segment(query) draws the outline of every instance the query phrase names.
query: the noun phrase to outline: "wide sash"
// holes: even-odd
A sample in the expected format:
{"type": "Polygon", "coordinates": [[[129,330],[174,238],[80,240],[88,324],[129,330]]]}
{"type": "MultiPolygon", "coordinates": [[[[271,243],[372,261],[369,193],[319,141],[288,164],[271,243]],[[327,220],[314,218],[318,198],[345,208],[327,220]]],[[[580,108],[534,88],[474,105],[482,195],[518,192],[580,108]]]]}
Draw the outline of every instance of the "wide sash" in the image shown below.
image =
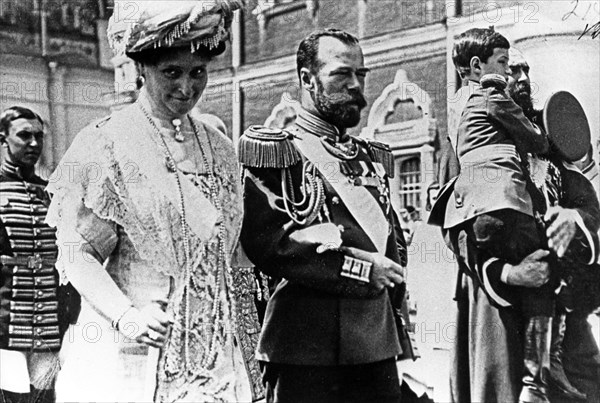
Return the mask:
{"type": "Polygon", "coordinates": [[[348,210],[371,240],[379,252],[385,254],[389,229],[389,224],[379,204],[365,187],[352,185],[346,176],[342,174],[339,168],[339,160],[326,151],[318,136],[303,133],[298,129],[294,142],[302,154],[315,165],[321,174],[322,178],[331,185],[345,205],[348,210]],[[331,169],[332,165],[336,169],[331,169]]]}

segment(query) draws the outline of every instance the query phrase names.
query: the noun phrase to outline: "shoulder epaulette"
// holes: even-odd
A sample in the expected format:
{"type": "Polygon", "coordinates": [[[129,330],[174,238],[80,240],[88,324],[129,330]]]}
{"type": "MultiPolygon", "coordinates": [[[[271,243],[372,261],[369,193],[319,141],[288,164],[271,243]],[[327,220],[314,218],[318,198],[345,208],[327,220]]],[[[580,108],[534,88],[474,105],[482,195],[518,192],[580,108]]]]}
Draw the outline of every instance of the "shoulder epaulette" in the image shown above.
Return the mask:
{"type": "Polygon", "coordinates": [[[504,91],[507,85],[507,80],[502,76],[498,74],[487,74],[483,76],[480,81],[480,84],[483,89],[490,88],[494,88],[500,91],[504,91]]]}
{"type": "Polygon", "coordinates": [[[238,150],[239,159],[242,165],[255,168],[287,168],[296,164],[301,161],[301,155],[293,143],[291,134],[285,131],[279,130],[257,125],[249,127],[239,139],[238,150]]]}
{"type": "Polygon", "coordinates": [[[391,149],[388,144],[372,140],[368,140],[363,138],[353,136],[353,139],[358,143],[362,144],[368,151],[369,155],[373,161],[381,163],[386,171],[387,175],[391,178],[393,178],[395,174],[395,166],[394,157],[391,149]]]}

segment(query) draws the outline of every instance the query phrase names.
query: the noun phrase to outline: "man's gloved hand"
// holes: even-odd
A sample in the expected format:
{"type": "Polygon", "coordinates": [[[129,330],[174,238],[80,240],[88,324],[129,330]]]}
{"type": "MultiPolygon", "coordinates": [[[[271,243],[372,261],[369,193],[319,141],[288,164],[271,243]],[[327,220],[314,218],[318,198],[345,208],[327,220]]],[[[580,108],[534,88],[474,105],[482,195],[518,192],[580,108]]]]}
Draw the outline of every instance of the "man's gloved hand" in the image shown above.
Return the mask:
{"type": "Polygon", "coordinates": [[[486,74],[481,77],[480,82],[482,88],[494,87],[503,92],[507,86],[507,81],[502,75],[496,74],[486,74]]]}
{"type": "Polygon", "coordinates": [[[563,257],[575,235],[577,226],[576,222],[579,217],[578,212],[572,209],[566,209],[559,206],[549,208],[544,217],[544,219],[547,225],[546,233],[548,240],[548,247],[554,251],[559,258],[563,257]]]}

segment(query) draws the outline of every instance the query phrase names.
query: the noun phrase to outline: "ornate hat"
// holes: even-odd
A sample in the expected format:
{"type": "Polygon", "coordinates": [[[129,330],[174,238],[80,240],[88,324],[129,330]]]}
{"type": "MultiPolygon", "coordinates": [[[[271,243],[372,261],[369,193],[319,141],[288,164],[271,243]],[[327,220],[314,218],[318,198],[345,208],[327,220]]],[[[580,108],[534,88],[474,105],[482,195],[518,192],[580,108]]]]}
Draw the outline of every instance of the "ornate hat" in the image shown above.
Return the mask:
{"type": "Polygon", "coordinates": [[[211,50],[218,47],[223,42],[229,39],[229,31],[234,11],[243,6],[243,0],[200,0],[190,1],[168,0],[115,0],[114,11],[110,19],[108,29],[108,38],[115,55],[123,55],[127,53],[136,53],[162,47],[176,47],[189,46],[192,53],[201,47],[205,47],[211,50]]]}

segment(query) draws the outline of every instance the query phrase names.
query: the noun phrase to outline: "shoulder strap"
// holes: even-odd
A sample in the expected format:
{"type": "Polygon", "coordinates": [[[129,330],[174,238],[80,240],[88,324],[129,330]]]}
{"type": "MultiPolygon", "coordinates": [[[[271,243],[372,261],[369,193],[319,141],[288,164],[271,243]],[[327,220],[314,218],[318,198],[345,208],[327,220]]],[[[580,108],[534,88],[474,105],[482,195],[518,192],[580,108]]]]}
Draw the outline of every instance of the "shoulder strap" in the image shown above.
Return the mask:
{"type": "Polygon", "coordinates": [[[243,166],[257,168],[287,168],[296,164],[301,161],[301,156],[294,144],[291,134],[285,131],[270,128],[263,126],[252,126],[244,132],[239,141],[238,148],[239,160],[243,166]]]}
{"type": "Polygon", "coordinates": [[[393,154],[389,145],[385,143],[373,140],[368,140],[360,137],[352,136],[352,139],[357,143],[362,145],[366,148],[371,159],[375,162],[381,163],[386,171],[388,177],[393,178],[395,174],[395,168],[394,158],[393,154]]]}

